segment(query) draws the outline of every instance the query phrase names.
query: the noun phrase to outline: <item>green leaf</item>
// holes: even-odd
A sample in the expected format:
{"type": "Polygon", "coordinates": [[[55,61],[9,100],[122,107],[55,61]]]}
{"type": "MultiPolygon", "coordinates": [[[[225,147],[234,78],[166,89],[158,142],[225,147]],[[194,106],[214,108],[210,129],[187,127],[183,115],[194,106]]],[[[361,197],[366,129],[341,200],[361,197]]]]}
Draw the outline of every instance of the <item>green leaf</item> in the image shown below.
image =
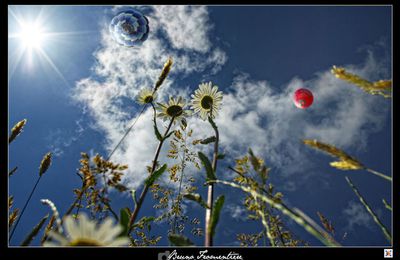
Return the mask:
{"type": "Polygon", "coordinates": [[[172,245],[177,246],[192,246],[195,244],[189,240],[186,236],[175,234],[170,234],[168,237],[168,238],[172,245]]]}
{"type": "Polygon", "coordinates": [[[162,141],[163,138],[158,129],[155,123],[154,124],[154,128],[155,134],[158,140],[161,141],[162,141]]]}
{"type": "Polygon", "coordinates": [[[217,155],[217,159],[224,159],[225,158],[225,154],[218,153],[220,154],[217,155]]]}
{"type": "Polygon", "coordinates": [[[206,203],[202,198],[200,194],[194,193],[185,193],[187,194],[183,194],[183,197],[189,200],[195,201],[195,202],[199,203],[202,207],[207,208],[209,208],[206,203]]]}
{"type": "Polygon", "coordinates": [[[132,189],[130,192],[136,208],[137,204],[136,191],[136,190],[132,189]]]}
{"type": "Polygon", "coordinates": [[[212,137],[209,137],[200,141],[200,144],[208,144],[216,141],[216,137],[214,136],[210,136],[212,137]]]}
{"type": "Polygon", "coordinates": [[[210,162],[208,158],[202,152],[198,152],[198,156],[206,170],[207,176],[207,181],[210,180],[216,180],[216,177],[213,170],[210,162]]]}
{"type": "Polygon", "coordinates": [[[172,131],[167,135],[162,139],[164,140],[168,139],[175,131],[172,131]]]}
{"type": "Polygon", "coordinates": [[[183,126],[183,130],[186,129],[187,125],[187,122],[185,118],[182,118],[181,121],[181,125],[183,126]]]}
{"type": "Polygon", "coordinates": [[[35,226],[29,234],[24,240],[21,245],[22,246],[28,246],[39,232],[43,226],[46,220],[48,219],[49,215],[48,213],[46,216],[42,218],[40,222],[35,226]]]}
{"type": "Polygon", "coordinates": [[[224,203],[225,197],[222,195],[216,199],[216,200],[213,207],[211,218],[211,223],[209,227],[211,235],[214,236],[216,227],[218,223],[221,210],[224,203]]]}
{"type": "Polygon", "coordinates": [[[145,181],[146,186],[151,186],[162,174],[163,173],[164,173],[167,168],[167,164],[164,164],[162,167],[149,176],[145,181]]]}
{"type": "Polygon", "coordinates": [[[129,220],[130,218],[128,210],[125,208],[121,208],[120,211],[120,218],[119,222],[120,224],[123,228],[122,233],[121,231],[120,236],[126,236],[128,233],[128,228],[129,230],[128,224],[129,226],[129,220]]]}

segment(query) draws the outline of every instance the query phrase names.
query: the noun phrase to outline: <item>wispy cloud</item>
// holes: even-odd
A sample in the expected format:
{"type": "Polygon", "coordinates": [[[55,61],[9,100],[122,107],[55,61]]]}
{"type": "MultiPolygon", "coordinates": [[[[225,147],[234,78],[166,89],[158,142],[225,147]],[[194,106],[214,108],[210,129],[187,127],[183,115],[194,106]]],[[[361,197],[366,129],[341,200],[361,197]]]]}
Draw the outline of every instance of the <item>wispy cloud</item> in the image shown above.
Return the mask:
{"type": "Polygon", "coordinates": [[[371,217],[366,210],[362,204],[358,202],[350,201],[347,206],[343,211],[343,213],[348,222],[348,223],[345,229],[346,231],[353,230],[357,226],[361,226],[369,228],[374,224],[371,217]]]}
{"type": "Polygon", "coordinates": [[[82,136],[84,130],[84,126],[82,124],[82,119],[78,119],[80,120],[75,121],[75,130],[71,132],[65,132],[65,130],[58,128],[55,130],[51,130],[48,134],[46,140],[48,143],[47,148],[51,151],[52,151],[53,156],[59,157],[60,156],[64,154],[65,150],[69,147],[75,142],[82,136]]]}
{"type": "Polygon", "coordinates": [[[229,204],[227,205],[226,205],[224,210],[226,210],[230,216],[234,219],[238,221],[243,221],[247,220],[247,217],[248,213],[246,209],[243,205],[229,204]]]}

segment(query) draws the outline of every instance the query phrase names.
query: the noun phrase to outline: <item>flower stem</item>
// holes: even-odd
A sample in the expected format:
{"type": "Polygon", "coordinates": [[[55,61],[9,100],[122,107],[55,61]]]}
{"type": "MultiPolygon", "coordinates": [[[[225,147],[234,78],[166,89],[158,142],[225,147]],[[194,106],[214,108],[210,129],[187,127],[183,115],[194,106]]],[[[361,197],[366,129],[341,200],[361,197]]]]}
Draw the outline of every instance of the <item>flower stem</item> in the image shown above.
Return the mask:
{"type": "MultiPolygon", "coordinates": [[[[135,221],[143,203],[145,197],[148,191],[149,187],[146,183],[141,194],[138,200],[135,208],[130,218],[128,226],[129,227],[128,234],[129,235],[133,229],[133,225],[135,221]]],[[[157,161],[163,144],[165,140],[166,135],[167,136],[174,121],[174,117],[173,117],[170,122],[164,134],[162,139],[160,140],[154,157],[152,166],[150,174],[151,175],[153,174],[155,170],[157,165],[157,161]]]]}
{"type": "MultiPolygon", "coordinates": [[[[205,246],[212,246],[213,244],[213,239],[210,227],[211,223],[211,218],[213,207],[213,194],[214,192],[213,183],[209,183],[208,186],[207,200],[207,204],[208,208],[206,209],[205,224],[205,246]]],[[[219,133],[218,129],[215,124],[211,124],[215,132],[215,135],[216,139],[214,143],[214,150],[212,166],[213,172],[215,173],[217,168],[218,152],[219,137],[219,133]]],[[[210,116],[209,119],[210,123],[212,122],[210,116]]]]}
{"type": "Polygon", "coordinates": [[[385,179],[389,181],[392,181],[392,178],[386,175],[371,169],[367,168],[366,167],[366,171],[367,171],[380,177],[385,179]]]}
{"type": "Polygon", "coordinates": [[[359,192],[358,190],[348,177],[346,176],[345,178],[349,185],[353,190],[356,195],[364,206],[367,211],[372,217],[376,224],[377,223],[378,224],[382,231],[385,237],[390,243],[392,242],[392,238],[389,231],[387,229],[382,223],[377,216],[370,207],[362,196],[359,192]]]}
{"type": "Polygon", "coordinates": [[[31,198],[40,180],[42,175],[39,175],[39,176],[29,196],[25,204],[17,221],[10,235],[9,242],[10,242],[12,238],[18,224],[22,217],[27,206],[28,205],[31,198]]]}

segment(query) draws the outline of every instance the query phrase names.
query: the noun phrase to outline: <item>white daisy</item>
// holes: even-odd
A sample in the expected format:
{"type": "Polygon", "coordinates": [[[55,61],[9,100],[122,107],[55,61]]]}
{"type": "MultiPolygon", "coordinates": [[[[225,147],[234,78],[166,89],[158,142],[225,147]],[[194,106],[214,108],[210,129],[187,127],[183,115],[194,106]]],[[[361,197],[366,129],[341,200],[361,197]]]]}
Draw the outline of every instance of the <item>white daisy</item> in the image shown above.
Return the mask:
{"type": "Polygon", "coordinates": [[[124,246],[128,245],[130,241],[128,237],[118,237],[122,230],[121,225],[113,225],[113,222],[111,218],[105,219],[103,223],[96,225],[96,222],[91,220],[83,213],[81,213],[76,221],[71,215],[66,216],[64,220],[64,225],[66,236],[62,234],[52,231],[49,232],[49,237],[53,241],[47,241],[43,244],[48,247],[61,246],[104,246],[102,247],[111,246],[124,246]]]}
{"type": "Polygon", "coordinates": [[[220,106],[222,102],[223,95],[221,91],[218,93],[218,86],[212,86],[212,82],[204,83],[200,84],[198,89],[196,90],[194,95],[191,95],[192,99],[192,104],[191,108],[193,109],[195,113],[199,113],[200,117],[205,121],[209,115],[212,119],[216,117],[220,106]]]}
{"type": "Polygon", "coordinates": [[[175,120],[176,121],[182,118],[190,115],[189,111],[185,109],[186,104],[185,100],[181,97],[179,97],[176,99],[172,97],[171,96],[167,104],[157,103],[158,105],[157,109],[159,112],[157,116],[161,118],[165,121],[174,118],[175,120]]]}
{"type": "Polygon", "coordinates": [[[152,89],[144,88],[138,94],[137,98],[137,102],[142,105],[147,104],[153,102],[156,98],[157,97],[156,93],[151,90],[152,89]]]}

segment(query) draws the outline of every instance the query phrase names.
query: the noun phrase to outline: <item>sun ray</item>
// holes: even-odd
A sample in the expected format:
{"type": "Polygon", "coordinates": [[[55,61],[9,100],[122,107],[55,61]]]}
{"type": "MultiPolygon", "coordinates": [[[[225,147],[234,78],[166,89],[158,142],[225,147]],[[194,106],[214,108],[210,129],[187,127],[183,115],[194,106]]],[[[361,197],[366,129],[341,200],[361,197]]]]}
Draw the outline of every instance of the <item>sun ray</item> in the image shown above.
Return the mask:
{"type": "Polygon", "coordinates": [[[38,48],[38,51],[41,56],[47,61],[50,66],[62,80],[66,85],[67,87],[71,87],[70,86],[68,82],[64,76],[52,60],[46,53],[42,48],[38,48]]]}
{"type": "MultiPolygon", "coordinates": [[[[12,76],[13,76],[15,71],[19,64],[25,51],[21,48],[20,47],[16,54],[13,55],[12,58],[16,56],[16,59],[13,60],[13,65],[10,71],[10,68],[9,70],[9,81],[11,80],[12,76]]],[[[9,65],[10,63],[10,57],[9,59],[9,65]]]]}

